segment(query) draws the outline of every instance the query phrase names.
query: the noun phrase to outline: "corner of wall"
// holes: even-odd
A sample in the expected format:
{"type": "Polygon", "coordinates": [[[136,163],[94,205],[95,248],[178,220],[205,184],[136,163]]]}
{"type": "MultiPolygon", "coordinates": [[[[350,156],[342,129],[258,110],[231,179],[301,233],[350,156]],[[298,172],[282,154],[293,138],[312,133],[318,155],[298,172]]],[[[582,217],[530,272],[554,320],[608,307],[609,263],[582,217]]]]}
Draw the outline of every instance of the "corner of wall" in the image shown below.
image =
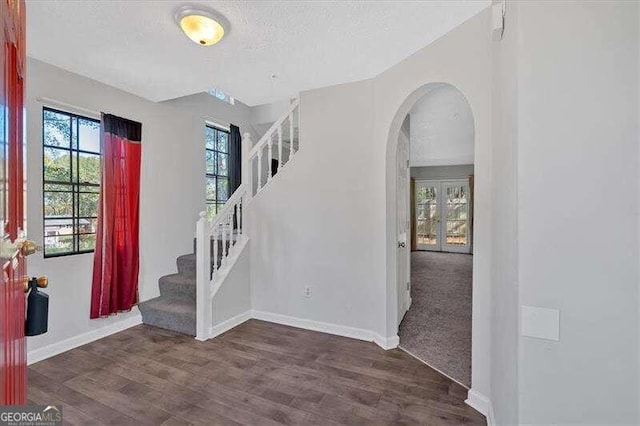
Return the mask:
{"type": "Polygon", "coordinates": [[[468,396],[465,403],[473,408],[482,414],[487,418],[487,423],[489,426],[495,424],[495,420],[492,406],[491,401],[488,397],[478,392],[471,388],[468,392],[468,396]]]}

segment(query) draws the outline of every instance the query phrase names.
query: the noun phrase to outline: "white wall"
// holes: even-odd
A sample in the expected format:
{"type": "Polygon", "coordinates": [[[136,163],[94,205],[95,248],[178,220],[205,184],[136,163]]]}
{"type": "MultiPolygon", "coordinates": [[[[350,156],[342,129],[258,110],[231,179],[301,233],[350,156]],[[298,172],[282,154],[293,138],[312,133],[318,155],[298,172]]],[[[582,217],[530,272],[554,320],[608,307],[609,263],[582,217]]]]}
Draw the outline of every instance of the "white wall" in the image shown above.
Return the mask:
{"type": "MultiPolygon", "coordinates": [[[[476,394],[491,398],[498,423],[637,423],[639,394],[639,236],[639,68],[638,5],[630,2],[573,3],[511,2],[504,42],[490,42],[490,12],[483,12],[374,79],[305,92],[301,96],[301,146],[296,158],[248,205],[252,309],[363,329],[389,339],[396,334],[395,242],[395,146],[402,122],[429,83],[450,82],[467,98],[475,119],[475,234],[472,362],[472,387],[476,394]],[[518,337],[518,305],[558,308],[561,312],[560,342],[518,337]],[[304,287],[311,286],[311,297],[304,297],[304,287]]],[[[158,276],[175,271],[175,256],[190,251],[195,220],[203,206],[204,178],[202,119],[167,105],[159,105],[30,59],[28,79],[28,225],[31,237],[41,241],[41,106],[33,98],[43,95],[96,110],[100,109],[143,122],[143,168],[141,210],[141,298],[156,296],[158,276]]],[[[114,319],[88,321],[92,255],[45,260],[36,254],[29,258],[30,273],[50,275],[51,317],[49,334],[29,339],[30,350],[113,323],[114,319]]],[[[221,120],[240,120],[219,114],[221,120]]]]}
{"type": "Polygon", "coordinates": [[[376,278],[372,270],[373,248],[367,243],[375,231],[371,226],[371,182],[375,172],[370,166],[372,159],[370,146],[373,117],[373,97],[371,80],[301,93],[301,148],[290,165],[286,166],[268,186],[251,201],[248,210],[250,227],[252,303],[256,310],[371,330],[384,314],[384,300],[374,295],[376,278]],[[304,286],[312,286],[312,297],[304,297],[304,286]]]}
{"type": "Polygon", "coordinates": [[[525,423],[543,423],[638,424],[638,414],[638,182],[638,2],[602,1],[598,2],[518,2],[518,163],[520,304],[560,309],[560,341],[556,342],[524,337],[520,338],[520,422],[525,423]]]}
{"type": "Polygon", "coordinates": [[[253,142],[256,143],[261,136],[265,134],[272,124],[280,118],[290,106],[292,100],[287,99],[269,104],[265,104],[251,107],[250,122],[255,135],[253,142]]]}
{"type": "Polygon", "coordinates": [[[434,166],[468,164],[473,163],[474,155],[474,118],[468,102],[464,95],[456,88],[448,84],[444,84],[435,86],[416,103],[411,110],[410,115],[412,124],[410,133],[411,147],[411,154],[410,163],[412,167],[423,166],[434,166]]]}
{"type": "Polygon", "coordinates": [[[241,134],[249,132],[254,139],[257,135],[251,125],[251,108],[237,100],[233,105],[226,102],[222,101],[207,93],[200,93],[165,101],[160,103],[177,108],[200,119],[210,121],[228,128],[231,123],[239,127],[241,134]]]}
{"type": "MultiPolygon", "coordinates": [[[[29,58],[27,72],[27,223],[30,238],[42,244],[42,104],[35,98],[46,97],[96,111],[104,111],[142,122],[142,155],[140,217],[140,273],[139,278],[140,300],[146,300],[159,294],[157,281],[159,277],[176,271],[175,260],[178,255],[192,252],[192,243],[198,212],[204,209],[205,174],[204,155],[204,120],[190,112],[186,113],[169,105],[152,103],[127,93],[29,58]]],[[[117,321],[136,314],[121,314],[107,319],[89,320],[89,312],[93,255],[87,254],[45,259],[39,253],[28,258],[28,268],[31,275],[48,275],[50,300],[49,333],[28,339],[30,351],[112,325],[117,321]]],[[[221,111],[215,115],[232,123],[236,118],[221,111]]]]}
{"type": "Polygon", "coordinates": [[[449,82],[468,98],[475,120],[476,254],[474,261],[473,396],[481,409],[490,397],[498,424],[533,423],[638,423],[638,193],[638,5],[631,3],[578,3],[510,2],[504,41],[491,43],[489,12],[484,12],[375,79],[302,93],[302,143],[298,159],[251,204],[253,304],[262,310],[369,329],[389,338],[394,331],[396,305],[385,298],[394,294],[395,256],[395,141],[405,116],[424,92],[424,84],[449,82]],[[561,309],[560,343],[519,336],[519,304],[561,309]],[[606,224],[596,236],[585,233],[595,223],[606,224]],[[312,298],[303,299],[303,288],[312,285],[312,298]],[[595,201],[606,208],[593,208],[595,201]]]}
{"type": "Polygon", "coordinates": [[[411,167],[410,172],[412,178],[417,179],[464,179],[474,174],[474,167],[471,163],[466,165],[442,166],[418,167],[411,167]]]}
{"type": "Polygon", "coordinates": [[[212,305],[212,317],[213,327],[218,326],[226,321],[231,319],[252,309],[251,302],[250,273],[250,248],[246,246],[233,265],[222,285],[215,294],[212,305]]]}
{"type": "Polygon", "coordinates": [[[196,117],[205,117],[209,120],[221,125],[226,126],[233,124],[240,127],[241,134],[250,133],[254,145],[273,123],[283,115],[292,102],[287,99],[278,102],[250,107],[237,100],[233,105],[218,99],[206,93],[199,93],[162,102],[162,104],[170,105],[191,113],[196,117]]]}
{"type": "MultiPolygon", "coordinates": [[[[454,86],[465,96],[471,107],[475,122],[474,162],[475,166],[475,214],[474,245],[475,249],[473,279],[472,382],[473,394],[488,397],[490,390],[489,374],[490,316],[491,257],[491,157],[490,85],[491,81],[491,42],[489,36],[490,14],[486,9],[438,40],[376,78],[376,119],[373,145],[376,159],[374,164],[380,167],[372,194],[374,201],[374,229],[387,229],[386,235],[374,234],[372,242],[376,248],[374,263],[376,276],[385,276],[387,286],[380,289],[384,295],[391,295],[396,274],[395,253],[397,245],[395,233],[396,220],[395,167],[395,138],[404,116],[422,96],[439,83],[445,82],[454,86]],[[377,251],[381,246],[382,252],[377,251]]],[[[387,300],[387,318],[395,318],[395,301],[387,300]]],[[[386,322],[385,327],[387,333],[395,332],[392,322],[386,322]]]]}
{"type": "Polygon", "coordinates": [[[471,105],[476,122],[476,149],[473,157],[476,167],[476,248],[480,249],[474,260],[473,387],[487,396],[489,391],[489,363],[490,223],[491,194],[489,170],[490,158],[490,62],[489,13],[485,11],[374,79],[309,91],[301,93],[301,145],[294,161],[251,202],[248,211],[250,215],[252,297],[254,309],[369,330],[391,341],[397,337],[397,303],[395,257],[396,238],[395,167],[395,147],[402,122],[420,96],[419,89],[430,83],[449,82],[462,91],[471,105]],[[312,286],[312,297],[304,298],[305,285],[312,286]]]}
{"type": "MultiPolygon", "coordinates": [[[[492,179],[493,183],[492,238],[492,248],[494,260],[492,268],[491,309],[491,357],[490,392],[495,424],[504,425],[518,424],[518,347],[519,325],[517,204],[517,136],[516,73],[517,23],[515,5],[516,1],[510,1],[507,5],[505,28],[502,41],[493,41],[492,106],[492,179]]],[[[501,4],[501,0],[495,2],[501,4]]]]}

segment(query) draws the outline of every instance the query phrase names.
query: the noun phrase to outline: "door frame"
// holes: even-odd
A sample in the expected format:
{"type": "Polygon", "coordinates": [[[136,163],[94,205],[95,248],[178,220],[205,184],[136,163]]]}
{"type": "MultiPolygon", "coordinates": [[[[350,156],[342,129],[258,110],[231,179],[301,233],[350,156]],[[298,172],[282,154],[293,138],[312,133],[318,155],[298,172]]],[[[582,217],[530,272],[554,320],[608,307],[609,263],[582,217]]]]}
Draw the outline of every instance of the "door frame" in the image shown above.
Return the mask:
{"type": "Polygon", "coordinates": [[[410,287],[411,289],[411,274],[410,269],[412,220],[411,199],[411,177],[409,164],[410,152],[410,142],[407,134],[402,132],[398,137],[398,149],[396,161],[397,169],[397,184],[398,196],[403,197],[404,203],[397,202],[396,206],[398,210],[397,213],[403,212],[404,217],[399,217],[397,223],[397,240],[398,242],[396,256],[397,262],[399,266],[397,270],[398,275],[397,280],[397,300],[398,304],[397,317],[398,326],[411,305],[410,287]],[[401,157],[401,146],[404,151],[401,157]],[[403,209],[399,208],[403,205],[403,209]]]}

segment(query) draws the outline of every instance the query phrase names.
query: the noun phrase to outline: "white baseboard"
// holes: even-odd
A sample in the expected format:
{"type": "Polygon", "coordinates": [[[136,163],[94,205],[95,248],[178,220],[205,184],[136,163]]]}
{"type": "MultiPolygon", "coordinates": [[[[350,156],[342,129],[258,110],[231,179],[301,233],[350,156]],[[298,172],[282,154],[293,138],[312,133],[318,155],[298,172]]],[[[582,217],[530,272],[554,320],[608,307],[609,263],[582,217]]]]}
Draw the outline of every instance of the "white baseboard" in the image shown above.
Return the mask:
{"type": "Polygon", "coordinates": [[[489,406],[489,411],[487,415],[486,416],[487,422],[487,426],[493,426],[497,425],[493,408],[493,407],[490,401],[489,406]]]}
{"type": "Polygon", "coordinates": [[[139,311],[133,315],[125,319],[113,322],[103,327],[78,335],[66,339],[28,352],[27,355],[27,364],[29,365],[41,361],[72,349],[89,343],[132,327],[142,323],[142,318],[139,311]]]}
{"type": "Polygon", "coordinates": [[[224,321],[216,326],[211,327],[209,334],[210,338],[213,338],[239,325],[252,318],[252,311],[247,311],[224,321]]]}
{"type": "MultiPolygon", "coordinates": [[[[384,337],[369,330],[317,321],[261,311],[250,310],[233,317],[209,329],[209,338],[215,337],[235,327],[252,318],[294,327],[373,342],[386,350],[396,348],[399,343],[399,336],[384,337]]],[[[26,361],[29,365],[46,359],[80,346],[84,345],[132,327],[142,323],[142,317],[138,310],[132,317],[111,323],[105,326],[28,352],[26,361]]]]}
{"type": "Polygon", "coordinates": [[[373,339],[372,341],[381,347],[386,350],[397,348],[399,344],[399,337],[398,335],[387,337],[386,338],[378,334],[373,334],[373,339]]]}
{"type": "Polygon", "coordinates": [[[295,317],[267,312],[254,310],[251,314],[253,318],[269,322],[310,330],[362,340],[374,342],[386,350],[396,348],[399,342],[398,335],[385,338],[369,330],[352,327],[329,323],[295,317]]]}
{"type": "Polygon", "coordinates": [[[484,395],[478,392],[471,388],[468,392],[468,396],[465,403],[473,408],[485,416],[487,420],[487,424],[490,426],[495,424],[495,421],[492,407],[490,399],[484,395]]]}

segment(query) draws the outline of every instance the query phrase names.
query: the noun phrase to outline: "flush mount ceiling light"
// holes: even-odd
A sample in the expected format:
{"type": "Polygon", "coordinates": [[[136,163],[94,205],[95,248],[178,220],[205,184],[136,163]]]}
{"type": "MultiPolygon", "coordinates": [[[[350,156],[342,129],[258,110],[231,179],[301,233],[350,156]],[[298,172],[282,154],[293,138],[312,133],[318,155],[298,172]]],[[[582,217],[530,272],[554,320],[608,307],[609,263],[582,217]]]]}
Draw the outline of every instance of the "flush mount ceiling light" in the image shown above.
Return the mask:
{"type": "Polygon", "coordinates": [[[176,11],[175,16],[176,22],[185,34],[194,42],[203,46],[208,46],[216,44],[222,39],[225,34],[225,27],[226,21],[221,16],[210,10],[192,6],[183,6],[176,11]]]}

